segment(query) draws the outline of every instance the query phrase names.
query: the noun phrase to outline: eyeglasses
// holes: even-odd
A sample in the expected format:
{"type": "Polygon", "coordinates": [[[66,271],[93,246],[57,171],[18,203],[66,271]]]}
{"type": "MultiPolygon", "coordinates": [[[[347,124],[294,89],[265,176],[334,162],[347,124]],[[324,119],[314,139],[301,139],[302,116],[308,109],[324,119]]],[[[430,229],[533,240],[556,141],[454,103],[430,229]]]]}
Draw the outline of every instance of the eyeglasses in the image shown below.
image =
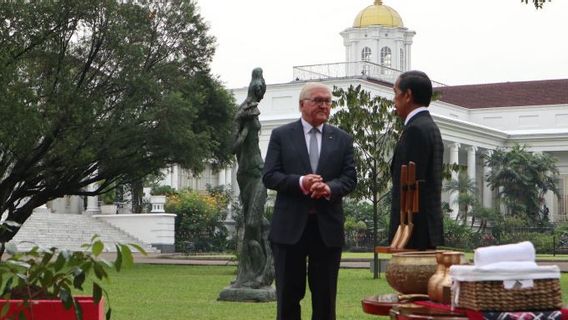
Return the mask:
{"type": "Polygon", "coordinates": [[[302,99],[305,101],[309,101],[314,104],[316,105],[320,105],[325,104],[323,105],[329,106],[333,103],[332,102],[331,98],[324,98],[316,97],[318,98],[310,99],[302,99]]]}

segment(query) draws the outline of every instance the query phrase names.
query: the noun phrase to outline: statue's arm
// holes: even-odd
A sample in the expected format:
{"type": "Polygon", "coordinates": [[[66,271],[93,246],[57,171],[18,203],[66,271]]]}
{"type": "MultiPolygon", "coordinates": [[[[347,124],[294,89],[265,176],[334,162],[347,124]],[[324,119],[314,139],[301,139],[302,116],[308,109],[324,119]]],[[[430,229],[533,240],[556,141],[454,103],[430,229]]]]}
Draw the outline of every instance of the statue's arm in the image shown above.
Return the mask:
{"type": "Polygon", "coordinates": [[[235,141],[231,149],[232,153],[234,154],[238,153],[247,136],[249,131],[248,126],[244,125],[243,125],[237,136],[235,141]]]}

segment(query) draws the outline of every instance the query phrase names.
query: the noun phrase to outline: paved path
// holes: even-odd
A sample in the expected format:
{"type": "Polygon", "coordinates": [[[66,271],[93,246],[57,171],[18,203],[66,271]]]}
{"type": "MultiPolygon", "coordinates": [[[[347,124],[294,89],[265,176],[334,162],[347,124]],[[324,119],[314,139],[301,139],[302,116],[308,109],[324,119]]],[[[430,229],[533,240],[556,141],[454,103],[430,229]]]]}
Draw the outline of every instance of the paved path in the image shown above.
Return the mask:
{"type": "MultiPolygon", "coordinates": [[[[176,254],[150,254],[146,256],[140,255],[134,255],[135,263],[156,264],[194,265],[212,265],[216,266],[237,265],[236,261],[232,259],[211,257],[205,257],[201,258],[197,256],[188,256],[176,254]]],[[[344,258],[341,262],[341,268],[362,269],[370,269],[370,259],[362,259],[344,258]]],[[[540,265],[556,265],[560,268],[561,272],[568,272],[568,261],[562,260],[555,261],[553,260],[546,260],[544,261],[536,261],[540,265]]],[[[110,260],[113,259],[113,254],[106,254],[105,258],[110,260]]],[[[384,273],[385,269],[382,270],[384,273]]]]}

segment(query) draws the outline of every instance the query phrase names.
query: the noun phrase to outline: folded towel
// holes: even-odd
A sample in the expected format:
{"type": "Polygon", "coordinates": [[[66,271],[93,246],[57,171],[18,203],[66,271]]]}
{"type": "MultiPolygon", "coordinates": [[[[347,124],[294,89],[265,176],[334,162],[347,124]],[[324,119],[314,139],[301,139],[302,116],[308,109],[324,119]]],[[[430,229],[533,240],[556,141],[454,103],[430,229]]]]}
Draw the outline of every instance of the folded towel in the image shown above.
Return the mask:
{"type": "Polygon", "coordinates": [[[477,266],[481,266],[494,263],[509,261],[535,261],[536,257],[535,249],[532,243],[528,241],[518,243],[496,246],[482,247],[475,250],[474,255],[474,264],[477,266]]]}
{"type": "Polygon", "coordinates": [[[502,261],[504,262],[499,262],[480,266],[476,266],[478,270],[487,271],[497,271],[508,270],[511,272],[515,272],[518,270],[533,270],[538,267],[537,263],[533,261],[502,261]]]}
{"type": "Polygon", "coordinates": [[[522,263],[524,262],[515,263],[511,262],[506,264],[497,264],[480,267],[472,265],[454,265],[450,267],[450,275],[453,281],[495,281],[541,279],[560,279],[560,271],[557,265],[541,266],[533,266],[529,263],[522,263]]]}

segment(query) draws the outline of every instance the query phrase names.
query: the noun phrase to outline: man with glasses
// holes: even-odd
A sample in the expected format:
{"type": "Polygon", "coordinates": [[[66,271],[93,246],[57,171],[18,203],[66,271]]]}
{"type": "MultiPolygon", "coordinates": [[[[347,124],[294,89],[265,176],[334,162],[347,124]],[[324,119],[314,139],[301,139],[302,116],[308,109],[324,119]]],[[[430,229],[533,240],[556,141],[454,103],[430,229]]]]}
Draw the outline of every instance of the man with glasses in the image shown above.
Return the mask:
{"type": "Polygon", "coordinates": [[[344,243],[344,217],[341,199],[356,187],[356,174],[353,156],[353,139],[349,134],[338,128],[325,123],[328,119],[331,107],[332,97],[330,88],[320,83],[307,83],[301,90],[299,97],[299,109],[302,117],[297,121],[273,129],[268,147],[263,174],[263,181],[266,187],[278,191],[274,209],[269,237],[274,257],[277,298],[277,320],[292,320],[301,319],[300,302],[305,294],[307,275],[312,301],[312,320],[327,320],[336,319],[335,313],[337,282],[342,247],[344,243]]]}

